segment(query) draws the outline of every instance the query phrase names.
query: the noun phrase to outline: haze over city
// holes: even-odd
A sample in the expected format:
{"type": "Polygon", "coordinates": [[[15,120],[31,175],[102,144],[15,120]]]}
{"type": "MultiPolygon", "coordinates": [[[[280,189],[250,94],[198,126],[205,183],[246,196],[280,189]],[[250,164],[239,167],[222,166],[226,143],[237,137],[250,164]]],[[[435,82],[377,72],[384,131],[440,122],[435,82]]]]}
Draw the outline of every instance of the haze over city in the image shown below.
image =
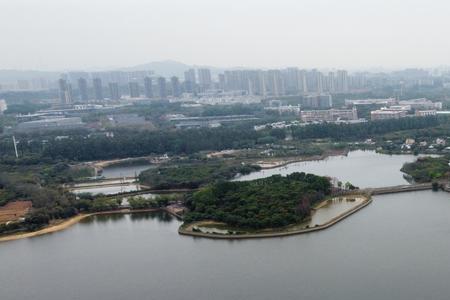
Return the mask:
{"type": "Polygon", "coordinates": [[[0,2],[0,300],[115,300],[132,299],[181,300],[449,300],[450,291],[450,59],[450,0],[5,0],[0,2]]]}
{"type": "Polygon", "coordinates": [[[118,0],[42,0],[38,1],[18,0],[3,0],[0,4],[0,25],[2,29],[2,46],[0,50],[0,69],[43,70],[103,69],[123,67],[161,60],[176,60],[192,65],[207,65],[221,67],[243,67],[266,68],[297,66],[305,68],[336,68],[359,69],[381,67],[390,69],[410,67],[433,67],[450,64],[450,40],[446,38],[450,24],[448,14],[450,2],[441,0],[424,1],[420,0],[403,1],[345,0],[341,1],[327,0],[254,0],[240,1],[174,0],[130,1],[118,0]]]}

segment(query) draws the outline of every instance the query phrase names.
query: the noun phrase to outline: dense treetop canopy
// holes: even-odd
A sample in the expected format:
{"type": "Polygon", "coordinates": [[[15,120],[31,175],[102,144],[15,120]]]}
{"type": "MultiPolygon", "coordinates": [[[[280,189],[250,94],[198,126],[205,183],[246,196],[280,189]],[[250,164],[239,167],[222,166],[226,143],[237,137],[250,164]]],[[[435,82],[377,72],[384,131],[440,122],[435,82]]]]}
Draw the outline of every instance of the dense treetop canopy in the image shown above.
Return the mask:
{"type": "Polygon", "coordinates": [[[262,179],[242,182],[221,182],[208,186],[193,194],[188,203],[191,209],[185,220],[189,222],[208,219],[223,222],[233,226],[258,229],[280,227],[299,222],[309,216],[311,211],[311,206],[330,194],[331,186],[329,178],[303,173],[292,173],[285,177],[277,175],[262,179]]]}

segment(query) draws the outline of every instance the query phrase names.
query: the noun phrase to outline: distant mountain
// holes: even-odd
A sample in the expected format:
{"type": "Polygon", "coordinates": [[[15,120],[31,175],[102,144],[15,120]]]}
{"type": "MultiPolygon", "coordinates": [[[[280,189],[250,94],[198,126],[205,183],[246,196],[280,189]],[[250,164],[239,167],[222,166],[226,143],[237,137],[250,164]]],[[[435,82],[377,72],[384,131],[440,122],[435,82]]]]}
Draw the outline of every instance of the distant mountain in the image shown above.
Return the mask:
{"type": "MultiPolygon", "coordinates": [[[[124,71],[153,71],[158,76],[168,77],[175,76],[182,78],[184,77],[184,72],[191,68],[197,69],[200,68],[206,68],[210,69],[213,76],[214,76],[226,70],[246,69],[242,67],[223,68],[201,65],[190,65],[171,60],[165,60],[163,61],[157,61],[130,67],[93,69],[86,70],[87,72],[102,71],[113,71],[117,70],[124,71]]],[[[0,70],[0,83],[15,83],[19,80],[29,80],[42,78],[54,81],[60,78],[60,75],[69,71],[46,71],[24,70],[0,70]]]]}
{"type": "Polygon", "coordinates": [[[133,71],[150,70],[155,72],[155,74],[160,75],[165,77],[176,76],[182,77],[185,71],[192,67],[186,64],[169,60],[164,61],[159,61],[142,64],[130,67],[123,68],[120,70],[127,71],[133,71]]]}

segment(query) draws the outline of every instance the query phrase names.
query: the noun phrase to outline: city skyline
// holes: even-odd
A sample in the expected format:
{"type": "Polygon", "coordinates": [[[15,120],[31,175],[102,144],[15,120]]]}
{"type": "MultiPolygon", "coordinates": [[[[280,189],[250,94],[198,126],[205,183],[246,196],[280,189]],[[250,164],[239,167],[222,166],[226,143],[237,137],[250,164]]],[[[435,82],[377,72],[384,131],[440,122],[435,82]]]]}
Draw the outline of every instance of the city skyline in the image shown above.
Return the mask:
{"type": "Polygon", "coordinates": [[[431,4],[420,0],[404,1],[396,0],[387,2],[366,0],[362,1],[348,0],[338,2],[329,0],[312,1],[270,0],[262,1],[250,0],[234,5],[228,1],[213,1],[195,0],[187,2],[178,0],[162,1],[115,1],[95,0],[67,1],[43,0],[36,3],[25,0],[4,0],[0,6],[0,27],[7,28],[2,37],[5,46],[0,51],[0,69],[68,70],[97,68],[101,69],[135,65],[146,61],[177,60],[191,65],[200,64],[227,68],[238,66],[249,68],[280,68],[291,66],[346,69],[382,67],[386,68],[433,67],[450,64],[447,54],[450,50],[450,42],[444,38],[450,22],[446,16],[450,6],[446,1],[434,0],[431,4]],[[102,26],[90,26],[95,23],[102,26]],[[103,13],[107,7],[108,14],[103,13]]]}

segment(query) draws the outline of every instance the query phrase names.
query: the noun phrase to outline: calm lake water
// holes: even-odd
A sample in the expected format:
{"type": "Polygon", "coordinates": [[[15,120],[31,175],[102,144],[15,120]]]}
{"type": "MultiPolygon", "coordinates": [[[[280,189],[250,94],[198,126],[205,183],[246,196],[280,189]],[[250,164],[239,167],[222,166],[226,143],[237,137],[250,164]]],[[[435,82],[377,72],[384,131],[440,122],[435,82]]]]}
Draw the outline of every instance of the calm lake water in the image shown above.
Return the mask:
{"type": "Polygon", "coordinates": [[[313,227],[317,225],[322,225],[328,222],[334,218],[354,208],[364,202],[365,198],[361,197],[354,197],[350,196],[348,197],[337,197],[327,201],[326,205],[321,207],[312,214],[310,221],[305,224],[305,226],[313,227]]]}
{"type": "Polygon", "coordinates": [[[92,187],[82,188],[78,188],[72,189],[72,192],[76,194],[89,193],[93,195],[103,194],[106,195],[111,195],[126,192],[137,191],[141,189],[140,185],[131,183],[131,184],[120,185],[116,186],[92,187]]]}
{"type": "Polygon", "coordinates": [[[285,166],[276,168],[263,170],[239,177],[235,180],[244,181],[267,177],[277,174],[286,175],[295,172],[301,172],[310,173],[323,176],[328,176],[337,178],[344,183],[348,181],[361,188],[390,186],[408,184],[408,182],[403,178],[403,174],[400,170],[404,163],[416,161],[417,156],[411,155],[391,155],[379,154],[374,151],[363,151],[359,150],[350,152],[347,156],[331,156],[324,160],[292,163],[285,166]]]}
{"type": "MultiPolygon", "coordinates": [[[[254,240],[211,240],[178,235],[177,230],[181,222],[165,213],[95,216],[66,230],[48,235],[0,244],[0,300],[30,299],[37,300],[107,300],[140,299],[171,300],[201,300],[230,299],[263,300],[286,299],[337,300],[360,299],[369,300],[392,299],[401,300],[420,299],[447,300],[450,294],[450,217],[450,193],[423,191],[374,197],[372,204],[327,230],[289,237],[254,240]]],[[[351,152],[347,158],[331,158],[324,162],[298,163],[298,170],[335,176],[342,180],[348,180],[359,186],[384,186],[406,183],[399,169],[404,162],[414,160],[413,156],[381,156],[372,152],[351,152]]],[[[273,174],[275,169],[264,171],[264,177],[273,174]]],[[[293,173],[295,166],[288,166],[293,173]]]]}
{"type": "Polygon", "coordinates": [[[92,300],[155,299],[159,300],[264,299],[331,299],[335,300],[362,299],[369,300],[392,299],[402,300],[419,299],[448,300],[450,271],[450,198],[448,193],[424,191],[410,193],[376,196],[372,204],[327,230],[303,235],[272,239],[232,241],[201,239],[177,235],[179,221],[166,214],[147,214],[98,216],[60,232],[45,236],[0,244],[0,299],[5,300],[29,299],[38,300],[69,300],[73,299],[92,300]]]}
{"type": "Polygon", "coordinates": [[[108,179],[110,178],[114,178],[131,177],[137,176],[143,171],[154,167],[156,166],[149,163],[144,163],[140,162],[138,163],[132,163],[124,165],[114,165],[106,167],[103,169],[102,176],[108,179]]]}

